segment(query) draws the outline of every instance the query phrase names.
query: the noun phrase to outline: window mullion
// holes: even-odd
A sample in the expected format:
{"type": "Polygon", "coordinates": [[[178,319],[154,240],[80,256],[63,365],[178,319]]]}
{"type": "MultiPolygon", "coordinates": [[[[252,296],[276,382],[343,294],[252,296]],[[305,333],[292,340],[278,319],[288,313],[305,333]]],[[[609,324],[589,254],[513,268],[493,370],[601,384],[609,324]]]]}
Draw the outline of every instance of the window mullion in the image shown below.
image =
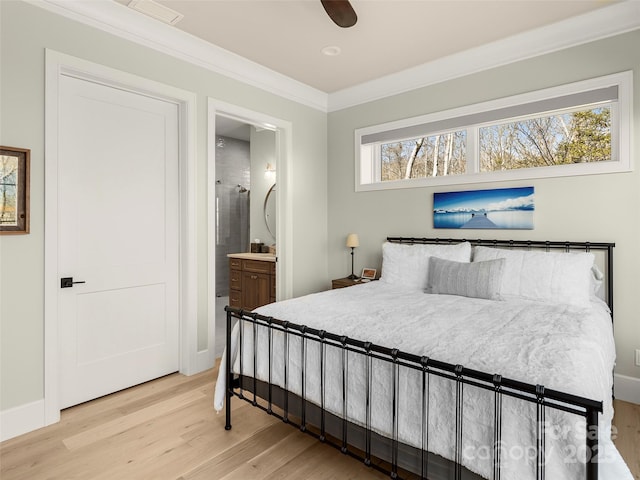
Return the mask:
{"type": "Polygon", "coordinates": [[[610,129],[611,151],[611,161],[619,162],[621,158],[620,142],[623,129],[621,129],[620,122],[619,109],[620,107],[619,102],[613,102],[609,105],[610,111],[610,129]]]}
{"type": "Polygon", "coordinates": [[[479,126],[472,126],[467,129],[466,161],[466,174],[474,174],[480,172],[479,151],[479,126]]]}
{"type": "Polygon", "coordinates": [[[382,157],[381,146],[377,143],[372,149],[371,160],[372,164],[371,165],[371,171],[373,172],[373,176],[374,182],[381,182],[382,178],[382,157]]]}

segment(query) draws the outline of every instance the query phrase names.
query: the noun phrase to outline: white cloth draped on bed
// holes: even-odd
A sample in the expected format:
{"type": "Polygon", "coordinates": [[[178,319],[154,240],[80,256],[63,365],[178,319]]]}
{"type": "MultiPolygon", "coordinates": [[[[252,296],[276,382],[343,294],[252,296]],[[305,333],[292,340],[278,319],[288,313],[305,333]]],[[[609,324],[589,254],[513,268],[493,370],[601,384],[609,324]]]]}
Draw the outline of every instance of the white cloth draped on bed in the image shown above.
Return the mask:
{"type": "MultiPolygon", "coordinates": [[[[600,476],[606,480],[631,479],[631,475],[609,438],[612,415],[612,373],[615,357],[611,320],[606,304],[595,298],[587,308],[514,299],[497,301],[411,291],[380,281],[343,289],[334,290],[267,305],[256,310],[261,314],[411,353],[554,389],[603,402],[605,411],[600,417],[600,476]]],[[[504,396],[503,404],[502,461],[502,479],[535,479],[536,405],[504,396]]],[[[465,385],[463,412],[463,466],[489,479],[493,466],[493,393],[465,385]]],[[[584,418],[546,408],[546,422],[554,427],[546,436],[546,473],[548,479],[584,479],[584,418]]],[[[431,375],[429,386],[429,451],[454,460],[455,424],[455,382],[431,375]]],[[[401,368],[399,388],[399,440],[421,448],[421,373],[401,368]]],[[[378,361],[373,361],[372,426],[374,431],[389,436],[392,430],[391,409],[391,365],[378,361]]],[[[349,354],[348,415],[351,422],[365,425],[365,365],[363,357],[349,354]]],[[[325,367],[325,409],[337,415],[342,415],[341,355],[328,346],[325,367]]],[[[319,345],[309,340],[307,348],[305,397],[320,405],[319,345]]],[[[289,390],[301,395],[300,364],[300,340],[291,335],[289,343],[289,390]]],[[[272,383],[283,387],[283,334],[273,332],[272,383]]],[[[257,378],[268,381],[268,343],[266,329],[258,327],[257,378]]],[[[253,327],[248,323],[243,331],[243,374],[253,376],[253,327]]],[[[219,373],[214,402],[215,410],[221,410],[224,402],[225,371],[223,366],[219,373]]],[[[237,325],[232,334],[232,363],[234,372],[240,372],[237,325]]]]}

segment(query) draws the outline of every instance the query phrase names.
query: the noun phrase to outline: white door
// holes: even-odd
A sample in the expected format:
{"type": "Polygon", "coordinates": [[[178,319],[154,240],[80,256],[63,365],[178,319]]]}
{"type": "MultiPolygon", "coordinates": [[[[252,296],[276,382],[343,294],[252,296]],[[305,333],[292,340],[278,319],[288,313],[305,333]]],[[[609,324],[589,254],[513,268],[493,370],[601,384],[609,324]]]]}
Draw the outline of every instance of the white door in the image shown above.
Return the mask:
{"type": "Polygon", "coordinates": [[[58,261],[60,277],[73,278],[73,286],[59,289],[59,353],[60,409],[70,406],[179,370],[179,178],[178,105],[155,98],[63,75],[60,79],[58,151],[59,165],[58,190],[58,261]]]}

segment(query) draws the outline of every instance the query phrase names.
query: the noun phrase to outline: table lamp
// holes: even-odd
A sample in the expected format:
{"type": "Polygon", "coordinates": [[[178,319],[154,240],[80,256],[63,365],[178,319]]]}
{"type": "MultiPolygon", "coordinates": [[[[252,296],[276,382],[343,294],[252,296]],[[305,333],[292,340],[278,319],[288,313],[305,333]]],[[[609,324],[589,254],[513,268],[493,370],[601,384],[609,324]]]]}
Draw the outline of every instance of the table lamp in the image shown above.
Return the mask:
{"type": "Polygon", "coordinates": [[[347,236],[346,245],[349,248],[351,248],[351,256],[352,270],[351,275],[346,278],[354,280],[360,278],[354,274],[354,248],[359,247],[359,239],[357,234],[352,233],[347,236]]]}

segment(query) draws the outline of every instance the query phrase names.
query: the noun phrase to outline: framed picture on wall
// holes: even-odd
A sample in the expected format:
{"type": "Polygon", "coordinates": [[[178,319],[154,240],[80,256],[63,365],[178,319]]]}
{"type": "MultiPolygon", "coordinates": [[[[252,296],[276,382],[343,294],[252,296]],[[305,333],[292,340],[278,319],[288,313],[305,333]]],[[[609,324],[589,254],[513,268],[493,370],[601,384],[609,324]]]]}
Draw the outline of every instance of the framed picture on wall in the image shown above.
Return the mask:
{"type": "Polygon", "coordinates": [[[434,193],[433,207],[434,205],[433,218],[434,228],[461,229],[533,229],[534,201],[534,186],[524,187],[450,192],[438,192],[434,193]]]}
{"type": "Polygon", "coordinates": [[[29,190],[30,184],[29,170],[30,166],[30,150],[19,148],[0,146],[0,234],[29,234],[29,204],[30,194],[29,190]]]}

